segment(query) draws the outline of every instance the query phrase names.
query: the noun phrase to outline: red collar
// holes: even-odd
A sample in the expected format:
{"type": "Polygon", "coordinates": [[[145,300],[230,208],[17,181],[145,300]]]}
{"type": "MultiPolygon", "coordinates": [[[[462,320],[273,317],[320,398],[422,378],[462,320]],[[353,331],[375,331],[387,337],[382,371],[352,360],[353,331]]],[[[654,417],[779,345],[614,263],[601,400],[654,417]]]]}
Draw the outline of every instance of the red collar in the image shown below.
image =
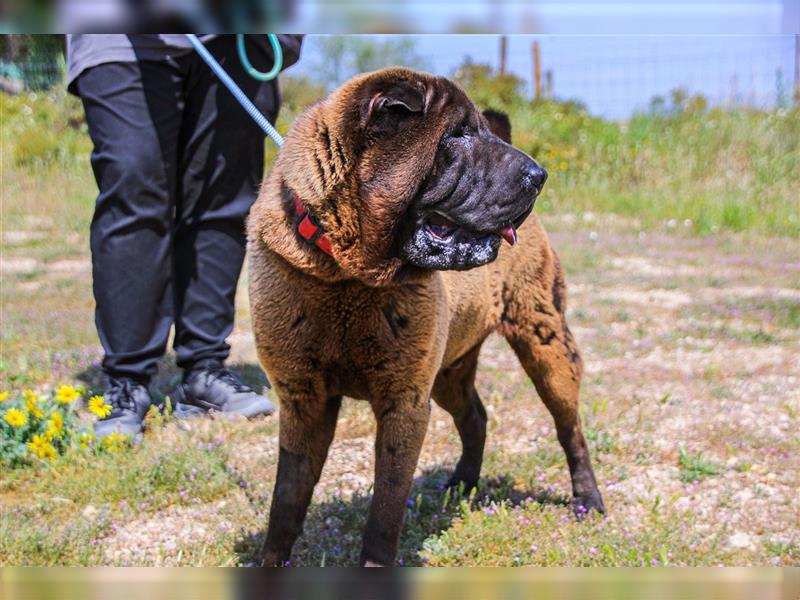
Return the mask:
{"type": "Polygon", "coordinates": [[[331,242],[314,215],[304,206],[298,196],[293,193],[292,200],[294,205],[296,221],[296,228],[299,235],[306,240],[315,245],[324,252],[330,256],[332,256],[331,242]]]}

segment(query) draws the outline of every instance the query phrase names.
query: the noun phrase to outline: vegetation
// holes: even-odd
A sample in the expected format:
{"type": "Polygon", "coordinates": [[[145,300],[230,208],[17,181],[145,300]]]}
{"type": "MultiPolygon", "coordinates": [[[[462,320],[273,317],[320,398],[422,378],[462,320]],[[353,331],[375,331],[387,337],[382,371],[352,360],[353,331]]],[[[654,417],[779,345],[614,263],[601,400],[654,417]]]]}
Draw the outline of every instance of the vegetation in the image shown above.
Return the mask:
{"type": "MultiPolygon", "coordinates": [[[[72,386],[62,385],[51,395],[44,397],[30,389],[13,394],[7,391],[0,391],[0,464],[5,468],[10,468],[34,464],[36,460],[51,461],[58,456],[76,448],[86,448],[92,444],[93,440],[91,433],[79,425],[73,408],[82,395],[72,386]]],[[[95,398],[94,406],[96,411],[106,414],[102,398],[95,398]]]]}
{"type": "Polygon", "coordinates": [[[719,467],[707,461],[701,453],[690,455],[684,448],[680,448],[679,453],[680,477],[681,481],[688,483],[697,481],[705,477],[714,476],[720,473],[719,467]]]}

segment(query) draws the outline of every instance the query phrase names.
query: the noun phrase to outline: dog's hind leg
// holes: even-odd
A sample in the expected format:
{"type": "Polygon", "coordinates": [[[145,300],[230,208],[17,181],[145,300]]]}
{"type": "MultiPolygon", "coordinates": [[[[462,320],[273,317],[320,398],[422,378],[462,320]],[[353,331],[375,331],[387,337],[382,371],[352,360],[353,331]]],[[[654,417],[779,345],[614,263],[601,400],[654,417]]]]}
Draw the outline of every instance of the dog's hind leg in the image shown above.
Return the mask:
{"type": "Polygon", "coordinates": [[[553,417],[559,441],[565,452],[572,480],[574,510],[578,516],[591,509],[604,513],[605,509],[594,475],[586,442],[581,427],[578,402],[582,368],[582,362],[577,346],[564,318],[565,296],[560,268],[556,262],[555,275],[550,294],[543,293],[541,289],[519,289],[508,303],[503,318],[502,330],[534,384],[542,400],[553,417]]]}
{"type": "Polygon", "coordinates": [[[437,404],[452,416],[462,442],[462,453],[454,472],[447,485],[456,486],[463,482],[465,491],[477,486],[482,463],[486,436],[487,414],[474,385],[480,348],[479,344],[451,366],[439,372],[435,381],[432,395],[437,404]]]}
{"type": "Polygon", "coordinates": [[[325,402],[312,400],[300,401],[286,400],[282,398],[280,416],[280,446],[277,476],[271,506],[267,536],[261,551],[261,565],[266,566],[284,566],[289,559],[292,547],[301,530],[314,488],[319,478],[327,456],[328,450],[334,436],[337,418],[342,397],[334,397],[325,402]]]}

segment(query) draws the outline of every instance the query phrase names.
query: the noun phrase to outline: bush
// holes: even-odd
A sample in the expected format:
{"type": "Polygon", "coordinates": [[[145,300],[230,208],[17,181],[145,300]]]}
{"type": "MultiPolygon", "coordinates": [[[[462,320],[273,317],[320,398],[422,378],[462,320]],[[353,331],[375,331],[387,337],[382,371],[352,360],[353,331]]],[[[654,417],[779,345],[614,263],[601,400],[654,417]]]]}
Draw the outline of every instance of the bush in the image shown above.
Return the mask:
{"type": "Polygon", "coordinates": [[[88,159],[92,146],[88,137],[83,112],[78,99],[68,95],[64,89],[54,89],[46,93],[31,93],[15,96],[0,94],[0,113],[4,115],[3,142],[5,148],[7,143],[15,166],[25,169],[35,169],[74,166],[76,162],[88,163],[88,159]]]}

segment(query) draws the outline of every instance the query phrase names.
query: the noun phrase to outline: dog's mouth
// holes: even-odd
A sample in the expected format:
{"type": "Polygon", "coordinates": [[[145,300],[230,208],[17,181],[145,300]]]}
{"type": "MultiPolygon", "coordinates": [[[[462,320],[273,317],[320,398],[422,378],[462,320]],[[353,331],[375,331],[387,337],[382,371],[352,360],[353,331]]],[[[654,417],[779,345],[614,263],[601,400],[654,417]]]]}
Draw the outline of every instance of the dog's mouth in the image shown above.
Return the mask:
{"type": "Polygon", "coordinates": [[[400,256],[410,264],[425,268],[445,270],[465,270],[491,262],[497,257],[499,249],[504,240],[511,245],[517,244],[517,229],[529,214],[533,207],[532,203],[526,210],[511,221],[492,226],[487,223],[486,227],[476,228],[438,210],[424,212],[413,220],[409,233],[401,238],[400,256]]]}
{"type": "Polygon", "coordinates": [[[438,212],[431,213],[423,222],[422,226],[427,234],[437,242],[454,244],[463,243],[492,243],[499,239],[505,240],[509,245],[514,246],[518,240],[517,227],[523,222],[530,212],[529,210],[512,222],[505,225],[492,232],[475,232],[459,224],[450,218],[438,212]]]}

